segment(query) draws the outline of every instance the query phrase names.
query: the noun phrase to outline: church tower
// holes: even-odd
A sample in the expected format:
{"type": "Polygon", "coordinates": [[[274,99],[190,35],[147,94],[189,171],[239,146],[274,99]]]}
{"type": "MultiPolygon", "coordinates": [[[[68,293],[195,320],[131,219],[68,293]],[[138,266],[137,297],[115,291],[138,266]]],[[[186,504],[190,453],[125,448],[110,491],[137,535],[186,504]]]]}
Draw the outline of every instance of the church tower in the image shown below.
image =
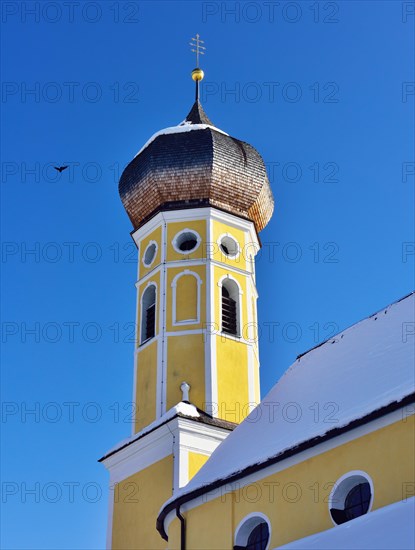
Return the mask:
{"type": "MultiPolygon", "coordinates": [[[[123,171],[119,185],[121,199],[133,226],[132,237],[138,249],[137,302],[137,329],[134,362],[134,390],[135,417],[132,436],[101,458],[110,473],[110,498],[107,548],[167,548],[154,526],[161,505],[190,480],[234,426],[245,418],[260,399],[255,272],[255,256],[260,247],[258,234],[268,222],[273,212],[273,199],[263,160],[252,146],[229,135],[214,125],[206,115],[199,101],[199,85],[204,72],[197,68],[191,73],[196,85],[196,100],[182,124],[155,133],[123,171]]],[[[202,47],[197,35],[196,50],[202,47]]]]}

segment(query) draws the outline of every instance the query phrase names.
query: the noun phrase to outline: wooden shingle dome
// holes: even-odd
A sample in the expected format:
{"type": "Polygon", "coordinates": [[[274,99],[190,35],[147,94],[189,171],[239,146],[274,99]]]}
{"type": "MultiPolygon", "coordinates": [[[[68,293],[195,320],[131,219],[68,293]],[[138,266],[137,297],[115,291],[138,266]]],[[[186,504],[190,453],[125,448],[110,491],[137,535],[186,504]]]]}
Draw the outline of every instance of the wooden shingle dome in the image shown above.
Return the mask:
{"type": "Polygon", "coordinates": [[[185,120],[178,126],[162,130],[154,135],[127,166],[122,174],[119,184],[119,191],[121,199],[135,230],[160,210],[165,210],[211,206],[253,221],[258,232],[264,228],[270,219],[273,211],[274,202],[263,159],[251,145],[236,139],[216,128],[208,118],[200,103],[196,101],[185,120]]]}

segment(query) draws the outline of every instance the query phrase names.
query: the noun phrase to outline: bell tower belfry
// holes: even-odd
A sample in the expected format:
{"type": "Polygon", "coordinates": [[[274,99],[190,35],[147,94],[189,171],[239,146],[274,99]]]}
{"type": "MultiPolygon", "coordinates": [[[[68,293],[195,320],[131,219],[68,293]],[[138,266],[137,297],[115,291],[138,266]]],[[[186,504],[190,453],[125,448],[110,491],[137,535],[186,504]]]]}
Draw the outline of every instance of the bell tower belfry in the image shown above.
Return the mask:
{"type": "MultiPolygon", "coordinates": [[[[133,225],[132,237],[138,249],[137,302],[137,327],[134,366],[134,388],[135,418],[131,437],[101,458],[110,473],[110,506],[107,548],[167,548],[154,526],[160,506],[179,488],[186,484],[235,425],[243,420],[260,400],[255,271],[255,256],[260,247],[257,235],[267,224],[273,212],[273,199],[263,160],[253,147],[228,135],[209,120],[199,101],[199,87],[204,72],[198,67],[191,73],[196,85],[196,100],[183,123],[155,133],[127,166],[120,179],[119,190],[122,202],[133,225]],[[135,488],[141,495],[134,504],[129,496],[135,488]]],[[[203,53],[203,44],[198,35],[194,40],[197,56],[203,53]]]]}

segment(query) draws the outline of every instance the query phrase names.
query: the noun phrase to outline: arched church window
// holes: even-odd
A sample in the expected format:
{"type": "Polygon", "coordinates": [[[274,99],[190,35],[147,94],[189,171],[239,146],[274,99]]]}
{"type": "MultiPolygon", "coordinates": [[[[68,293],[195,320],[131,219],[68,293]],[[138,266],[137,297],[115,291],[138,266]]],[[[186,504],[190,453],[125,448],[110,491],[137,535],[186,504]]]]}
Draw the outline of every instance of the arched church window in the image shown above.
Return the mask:
{"type": "Polygon", "coordinates": [[[141,344],[148,340],[155,336],[156,310],[156,289],[155,285],[150,285],[144,292],[142,297],[141,320],[141,344]]]}
{"type": "Polygon", "coordinates": [[[227,279],[222,282],[221,301],[221,312],[222,332],[233,335],[239,335],[239,288],[235,281],[231,279],[227,279]]]}

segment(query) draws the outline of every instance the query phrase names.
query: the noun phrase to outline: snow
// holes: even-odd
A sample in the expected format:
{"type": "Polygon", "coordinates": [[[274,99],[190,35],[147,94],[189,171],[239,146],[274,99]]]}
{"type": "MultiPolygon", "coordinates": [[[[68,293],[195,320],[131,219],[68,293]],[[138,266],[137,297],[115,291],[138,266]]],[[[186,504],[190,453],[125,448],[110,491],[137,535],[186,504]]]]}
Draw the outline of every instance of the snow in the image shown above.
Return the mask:
{"type": "Polygon", "coordinates": [[[163,135],[188,132],[195,130],[200,130],[211,129],[223,134],[228,136],[228,134],[214,126],[205,124],[194,124],[187,121],[183,121],[182,123],[176,126],[166,128],[161,130],[157,132],[153,135],[151,137],[139,151],[134,158],[138,156],[146,147],[155,140],[158,136],[163,135]]]}
{"type": "Polygon", "coordinates": [[[333,550],[349,550],[358,548],[360,550],[412,550],[415,546],[415,531],[414,527],[415,505],[415,496],[405,501],[396,502],[336,527],[287,544],[279,547],[278,550],[333,550]]]}
{"type": "Polygon", "coordinates": [[[139,432],[121,441],[104,455],[104,458],[140,438],[178,415],[196,418],[201,416],[195,406],[189,403],[179,402],[178,404],[167,411],[166,413],[139,432]]]}
{"type": "Polygon", "coordinates": [[[264,462],[312,438],[321,436],[333,428],[339,428],[393,402],[399,401],[414,391],[414,338],[413,334],[414,308],[414,293],[345,330],[323,344],[298,358],[263,400],[214,452],[207,462],[184,488],[178,491],[174,499],[217,480],[223,479],[252,465],[264,462]]]}

